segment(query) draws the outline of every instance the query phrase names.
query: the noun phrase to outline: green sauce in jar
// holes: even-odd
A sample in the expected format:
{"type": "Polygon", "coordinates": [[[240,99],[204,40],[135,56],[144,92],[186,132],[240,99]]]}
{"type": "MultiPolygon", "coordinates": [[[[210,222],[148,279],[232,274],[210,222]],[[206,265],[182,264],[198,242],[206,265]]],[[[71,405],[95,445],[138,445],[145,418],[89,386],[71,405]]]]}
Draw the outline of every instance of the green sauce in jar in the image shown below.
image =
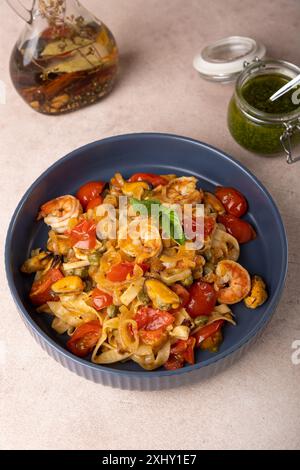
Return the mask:
{"type": "MultiPolygon", "coordinates": [[[[290,80],[294,77],[290,75],[291,70],[287,69],[287,76],[281,71],[290,64],[278,61],[265,61],[264,66],[260,65],[252,65],[244,70],[237,81],[235,93],[230,102],[228,112],[228,126],[231,133],[234,138],[241,146],[255,153],[262,154],[275,154],[283,151],[282,145],[280,139],[286,128],[287,124],[293,123],[300,119],[300,105],[292,102],[292,96],[295,90],[294,89],[287,93],[277,100],[273,102],[269,101],[270,96],[290,80]]],[[[292,145],[296,144],[300,140],[300,136],[293,135],[292,140],[292,145]]]]}
{"type": "Polygon", "coordinates": [[[268,75],[259,75],[248,81],[242,88],[242,95],[249,104],[255,108],[263,112],[275,114],[288,113],[296,109],[300,106],[292,102],[292,95],[295,90],[291,90],[273,102],[268,99],[283,86],[290,81],[290,78],[279,74],[270,74],[268,75]]]}

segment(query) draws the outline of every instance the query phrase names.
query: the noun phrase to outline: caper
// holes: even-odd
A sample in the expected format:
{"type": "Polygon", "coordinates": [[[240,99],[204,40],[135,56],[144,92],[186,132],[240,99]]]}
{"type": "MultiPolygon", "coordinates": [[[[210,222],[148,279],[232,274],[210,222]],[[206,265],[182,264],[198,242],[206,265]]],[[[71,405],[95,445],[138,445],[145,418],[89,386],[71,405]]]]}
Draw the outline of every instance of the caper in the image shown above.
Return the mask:
{"type": "Polygon", "coordinates": [[[91,278],[89,276],[85,281],[85,286],[84,290],[85,292],[89,292],[93,289],[94,285],[94,284],[91,278]]]}
{"type": "Polygon", "coordinates": [[[208,317],[203,315],[199,316],[195,318],[194,317],[194,322],[195,326],[204,326],[208,321],[208,317]]]}
{"type": "Polygon", "coordinates": [[[182,281],[181,280],[181,284],[185,287],[188,287],[192,285],[194,280],[192,275],[189,276],[185,279],[182,281]]]}
{"type": "Polygon", "coordinates": [[[208,261],[210,261],[212,258],[212,254],[210,250],[206,250],[203,254],[204,258],[208,261]]]}
{"type": "Polygon", "coordinates": [[[88,269],[87,267],[81,267],[83,268],[78,268],[74,269],[74,275],[81,277],[83,279],[87,278],[89,274],[88,269]]]}
{"type": "Polygon", "coordinates": [[[88,256],[88,261],[89,261],[91,265],[99,265],[100,260],[101,256],[99,252],[97,250],[96,252],[92,253],[88,256]]]}
{"type": "Polygon", "coordinates": [[[108,307],[107,308],[107,314],[109,318],[113,318],[117,316],[119,312],[119,308],[113,304],[108,307]]]}
{"type": "Polygon", "coordinates": [[[144,305],[148,305],[146,304],[150,303],[150,299],[146,292],[143,290],[145,289],[141,289],[138,294],[137,297],[137,299],[144,305]]]}
{"type": "Polygon", "coordinates": [[[207,263],[204,268],[204,275],[207,275],[213,272],[214,270],[214,268],[212,264],[208,263],[207,263]]]}

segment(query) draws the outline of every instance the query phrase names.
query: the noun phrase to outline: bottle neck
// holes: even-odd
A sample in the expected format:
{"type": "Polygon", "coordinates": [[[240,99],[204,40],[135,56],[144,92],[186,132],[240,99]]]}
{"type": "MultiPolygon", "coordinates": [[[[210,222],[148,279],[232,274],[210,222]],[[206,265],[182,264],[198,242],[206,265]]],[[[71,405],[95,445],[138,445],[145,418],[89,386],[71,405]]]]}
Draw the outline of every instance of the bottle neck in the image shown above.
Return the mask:
{"type": "Polygon", "coordinates": [[[33,18],[41,17],[46,20],[50,25],[57,24],[62,24],[65,20],[66,12],[67,8],[67,4],[70,3],[76,4],[76,0],[33,0],[32,14],[33,18]]]}

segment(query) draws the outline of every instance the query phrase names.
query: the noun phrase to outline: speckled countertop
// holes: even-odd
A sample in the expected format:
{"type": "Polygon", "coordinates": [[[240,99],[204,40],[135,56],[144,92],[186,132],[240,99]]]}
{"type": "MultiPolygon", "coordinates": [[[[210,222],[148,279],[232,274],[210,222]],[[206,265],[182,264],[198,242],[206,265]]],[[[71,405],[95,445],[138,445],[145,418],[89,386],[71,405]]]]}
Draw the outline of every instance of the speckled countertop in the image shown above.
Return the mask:
{"type": "Polygon", "coordinates": [[[0,7],[0,79],[6,83],[6,105],[0,105],[0,231],[2,256],[8,222],[17,203],[28,186],[53,162],[76,147],[107,136],[138,131],[157,131],[181,134],[205,141],[233,155],[259,177],[273,195],[283,216],[289,239],[290,261],[287,285],[276,313],[258,344],[245,356],[227,371],[206,382],[162,392],[143,393],[116,390],[96,385],[76,376],[53,361],[33,340],[20,319],[8,289],[2,264],[0,286],[0,449],[7,449],[160,449],[225,448],[294,449],[300,447],[300,365],[293,365],[291,358],[293,341],[300,340],[299,274],[300,266],[299,241],[300,164],[288,168],[283,158],[258,158],[240,148],[229,135],[226,125],[226,109],[233,87],[209,83],[201,80],[191,65],[194,54],[208,42],[229,35],[248,35],[264,42],[271,56],[300,64],[299,30],[300,24],[300,0],[211,0],[109,0],[82,0],[83,4],[96,13],[114,32],[120,47],[122,58],[119,82],[110,97],[99,104],[76,113],[57,118],[39,115],[24,104],[13,89],[8,76],[8,58],[23,24],[2,0],[0,7]]]}

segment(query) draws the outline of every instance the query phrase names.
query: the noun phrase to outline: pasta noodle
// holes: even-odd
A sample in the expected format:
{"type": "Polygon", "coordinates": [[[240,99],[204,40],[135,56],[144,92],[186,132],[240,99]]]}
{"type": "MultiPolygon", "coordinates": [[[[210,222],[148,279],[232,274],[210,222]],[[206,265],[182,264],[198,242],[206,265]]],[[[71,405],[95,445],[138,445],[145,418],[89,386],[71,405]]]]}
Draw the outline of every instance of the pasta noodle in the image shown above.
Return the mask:
{"type": "MultiPolygon", "coordinates": [[[[198,188],[196,178],[172,175],[136,174],[126,181],[118,172],[107,185],[101,182],[90,182],[80,188],[76,196],[62,196],[43,205],[38,215],[50,226],[46,251],[34,250],[21,268],[22,272],[35,275],[29,296],[38,313],[52,316],[52,327],[57,333],[68,337],[67,348],[75,355],[89,359],[94,363],[104,365],[130,360],[149,371],[159,368],[176,369],[195,362],[194,352],[197,347],[214,351],[222,344],[222,328],[227,324],[236,325],[233,313],[228,305],[242,301],[251,291],[251,282],[248,272],[237,262],[240,254],[239,232],[228,228],[224,214],[228,208],[213,194],[198,188]],[[189,204],[194,239],[184,233],[185,223],[180,215],[185,204],[189,204]],[[127,212],[123,213],[123,198],[127,196],[127,212]],[[197,204],[203,204],[202,211],[198,210],[197,204]]],[[[259,300],[254,294],[265,287],[264,282],[256,276],[255,290],[248,305],[257,306],[268,297],[265,292],[259,292],[259,300]]]]}

